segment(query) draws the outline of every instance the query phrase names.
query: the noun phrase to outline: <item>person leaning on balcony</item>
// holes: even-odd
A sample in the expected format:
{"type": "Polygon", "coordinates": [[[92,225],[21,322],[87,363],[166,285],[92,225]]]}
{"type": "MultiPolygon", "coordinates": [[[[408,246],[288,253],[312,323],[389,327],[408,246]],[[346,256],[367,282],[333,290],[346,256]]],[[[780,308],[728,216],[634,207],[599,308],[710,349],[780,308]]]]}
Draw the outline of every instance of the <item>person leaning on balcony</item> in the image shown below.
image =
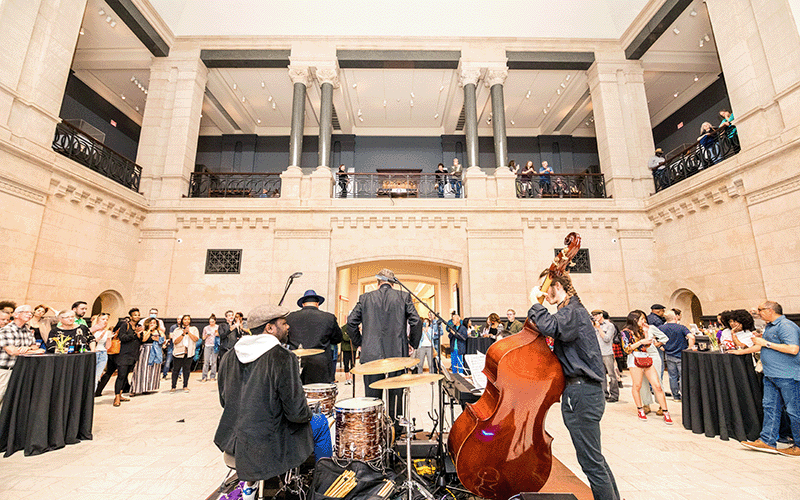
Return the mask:
{"type": "Polygon", "coordinates": [[[450,172],[451,176],[450,179],[451,189],[454,191],[456,199],[461,197],[462,181],[461,179],[463,168],[459,162],[458,158],[453,158],[453,166],[450,172]]]}
{"type": "Polygon", "coordinates": [[[522,187],[524,193],[527,198],[533,197],[533,192],[532,177],[535,173],[535,169],[533,165],[533,161],[529,160],[520,174],[520,180],[522,187]]]}
{"type": "Polygon", "coordinates": [[[344,164],[342,164],[338,167],[337,176],[340,193],[340,198],[347,198],[347,188],[349,181],[349,177],[347,174],[346,168],[344,164]]]}
{"type": "Polygon", "coordinates": [[[448,171],[443,163],[439,163],[435,172],[435,183],[438,195],[439,198],[443,198],[444,194],[445,186],[447,182],[447,175],[448,171]]]}
{"type": "Polygon", "coordinates": [[[664,157],[664,154],[661,148],[657,148],[654,153],[654,154],[648,161],[648,167],[652,173],[654,179],[654,183],[657,190],[665,186],[665,177],[664,179],[666,161],[664,157]]]}
{"type": "Polygon", "coordinates": [[[547,161],[542,161],[538,173],[541,174],[539,178],[539,184],[540,192],[542,196],[546,193],[549,194],[551,193],[551,182],[550,178],[554,171],[549,165],[547,161]]]}
{"type": "Polygon", "coordinates": [[[734,119],[732,112],[726,109],[721,109],[719,115],[723,118],[719,126],[719,131],[724,129],[727,131],[727,135],[734,154],[738,153],[740,150],[740,145],[736,126],[732,123],[734,119]]]}
{"type": "MultiPolygon", "coordinates": [[[[696,139],[700,144],[703,154],[703,158],[710,164],[706,166],[715,165],[719,160],[719,150],[715,146],[717,141],[716,138],[716,131],[709,122],[704,122],[701,126],[701,136],[696,139]]],[[[700,169],[704,168],[705,165],[701,165],[700,169]]]]}

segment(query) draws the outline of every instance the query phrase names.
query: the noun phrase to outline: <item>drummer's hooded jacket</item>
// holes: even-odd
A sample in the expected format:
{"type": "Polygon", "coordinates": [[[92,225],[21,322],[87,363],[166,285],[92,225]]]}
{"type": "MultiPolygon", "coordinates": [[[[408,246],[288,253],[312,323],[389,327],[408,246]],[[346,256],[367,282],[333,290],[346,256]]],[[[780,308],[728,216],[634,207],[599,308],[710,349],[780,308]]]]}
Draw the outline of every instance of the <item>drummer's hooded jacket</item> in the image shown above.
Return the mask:
{"type": "Polygon", "coordinates": [[[277,338],[269,334],[242,337],[234,347],[235,356],[230,354],[224,356],[218,371],[218,382],[220,402],[224,409],[214,440],[219,449],[235,456],[237,473],[240,480],[253,481],[271,478],[303,463],[313,453],[313,441],[310,423],[312,414],[308,406],[300,378],[298,360],[294,354],[280,346],[277,338]]]}

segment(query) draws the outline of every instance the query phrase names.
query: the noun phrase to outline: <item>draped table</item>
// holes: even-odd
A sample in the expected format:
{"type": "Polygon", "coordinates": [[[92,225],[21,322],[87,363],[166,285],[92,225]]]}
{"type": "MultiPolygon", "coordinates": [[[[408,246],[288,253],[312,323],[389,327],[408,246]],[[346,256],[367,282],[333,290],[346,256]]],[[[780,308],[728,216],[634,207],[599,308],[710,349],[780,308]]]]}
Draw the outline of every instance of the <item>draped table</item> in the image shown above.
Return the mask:
{"type": "Polygon", "coordinates": [[[462,354],[475,354],[478,352],[485,354],[489,347],[493,344],[495,340],[490,337],[468,337],[466,341],[466,351],[462,354]]]}
{"type": "Polygon", "coordinates": [[[36,455],[84,440],[92,440],[96,354],[91,352],[75,354],[22,355],[17,358],[3,402],[0,418],[0,450],[7,457],[20,450],[24,450],[24,456],[36,455]]]}
{"type": "Polygon", "coordinates": [[[755,371],[752,354],[738,355],[714,351],[708,352],[685,350],[682,354],[682,416],[683,426],[696,434],[704,434],[708,437],[720,436],[724,441],[733,438],[739,441],[758,439],[761,430],[763,417],[762,400],[762,385],[755,371]]]}

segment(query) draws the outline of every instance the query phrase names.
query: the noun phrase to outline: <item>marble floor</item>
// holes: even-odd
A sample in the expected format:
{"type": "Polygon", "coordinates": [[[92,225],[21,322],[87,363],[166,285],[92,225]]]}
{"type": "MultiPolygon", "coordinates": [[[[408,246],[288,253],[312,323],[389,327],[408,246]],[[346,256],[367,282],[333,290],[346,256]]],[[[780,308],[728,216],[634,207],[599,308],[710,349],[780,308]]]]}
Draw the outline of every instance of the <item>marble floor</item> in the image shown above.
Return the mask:
{"type": "MultiPolygon", "coordinates": [[[[0,499],[20,499],[24,498],[74,500],[126,499],[131,500],[204,500],[220,484],[227,472],[220,453],[212,442],[221,410],[215,383],[199,383],[199,373],[194,373],[190,383],[191,392],[170,394],[163,384],[160,392],[135,398],[118,408],[112,407],[111,389],[95,400],[94,439],[37,456],[25,457],[21,451],[8,458],[0,458],[0,499]]],[[[629,378],[625,376],[620,402],[607,405],[602,424],[604,453],[615,475],[621,493],[626,500],[653,499],[800,499],[800,459],[745,450],[737,441],[724,441],[694,434],[682,428],[680,403],[668,402],[676,425],[666,426],[658,417],[642,422],[637,421],[631,395],[629,378]]],[[[575,459],[575,452],[561,418],[559,406],[555,405],[548,414],[546,429],[554,437],[553,454],[581,479],[586,480],[575,459]]],[[[432,422],[426,417],[432,402],[431,387],[419,386],[412,389],[412,413],[419,427],[429,430],[432,422]]],[[[339,372],[339,400],[351,397],[352,386],[345,385],[339,372]]],[[[359,382],[356,394],[363,395],[363,387],[359,382]]]]}

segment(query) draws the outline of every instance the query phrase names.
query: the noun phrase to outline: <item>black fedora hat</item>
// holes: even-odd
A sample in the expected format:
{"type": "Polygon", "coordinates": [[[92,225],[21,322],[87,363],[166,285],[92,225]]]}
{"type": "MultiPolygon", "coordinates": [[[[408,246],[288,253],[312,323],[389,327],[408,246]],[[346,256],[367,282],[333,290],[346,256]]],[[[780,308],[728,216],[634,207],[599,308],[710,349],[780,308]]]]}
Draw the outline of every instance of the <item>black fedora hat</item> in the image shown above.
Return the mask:
{"type": "Polygon", "coordinates": [[[297,300],[297,305],[302,308],[305,302],[310,301],[316,302],[320,305],[325,301],[324,297],[317,295],[314,290],[306,290],[301,298],[297,300]]]}

